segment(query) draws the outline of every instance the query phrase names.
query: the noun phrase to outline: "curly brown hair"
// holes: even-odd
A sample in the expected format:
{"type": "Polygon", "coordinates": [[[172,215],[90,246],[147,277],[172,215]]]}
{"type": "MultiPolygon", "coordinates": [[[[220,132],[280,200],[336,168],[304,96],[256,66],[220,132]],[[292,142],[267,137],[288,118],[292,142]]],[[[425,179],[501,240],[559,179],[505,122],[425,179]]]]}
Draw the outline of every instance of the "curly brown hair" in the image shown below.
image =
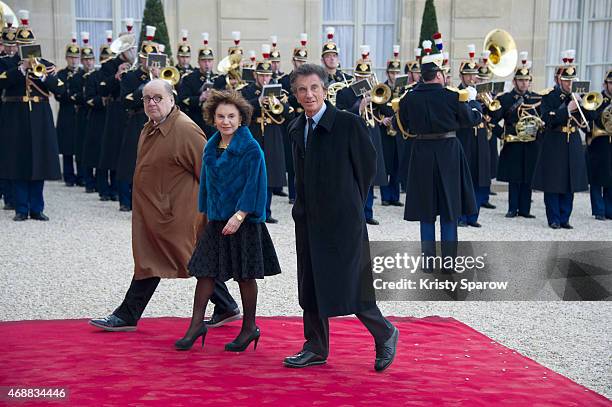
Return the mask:
{"type": "Polygon", "coordinates": [[[241,124],[247,126],[250,124],[253,108],[238,91],[232,90],[213,90],[202,108],[204,119],[209,125],[214,126],[215,113],[218,106],[222,104],[234,105],[239,112],[241,120],[241,124]]]}

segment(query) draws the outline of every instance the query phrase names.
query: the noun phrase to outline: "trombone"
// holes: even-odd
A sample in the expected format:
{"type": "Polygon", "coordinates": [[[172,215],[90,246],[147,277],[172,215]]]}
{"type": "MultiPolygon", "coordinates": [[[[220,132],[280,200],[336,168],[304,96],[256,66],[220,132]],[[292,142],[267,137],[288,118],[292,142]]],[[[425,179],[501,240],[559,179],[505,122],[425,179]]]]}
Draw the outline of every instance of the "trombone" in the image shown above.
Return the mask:
{"type": "Polygon", "coordinates": [[[602,105],[603,101],[603,96],[599,93],[595,91],[591,91],[580,94],[580,93],[571,92],[572,99],[576,105],[578,111],[580,115],[581,121],[576,120],[572,115],[572,117],[580,128],[584,128],[588,132],[592,131],[582,109],[589,111],[595,111],[602,105]],[[582,95],[580,103],[576,96],[576,95],[582,95]]]}

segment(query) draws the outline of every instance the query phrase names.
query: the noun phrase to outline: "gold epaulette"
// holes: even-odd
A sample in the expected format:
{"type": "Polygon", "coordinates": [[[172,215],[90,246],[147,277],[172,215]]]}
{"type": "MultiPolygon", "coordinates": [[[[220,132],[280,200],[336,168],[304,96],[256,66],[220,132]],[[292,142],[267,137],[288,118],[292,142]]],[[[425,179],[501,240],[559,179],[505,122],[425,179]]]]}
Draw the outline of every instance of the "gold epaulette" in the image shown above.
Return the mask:
{"type": "Polygon", "coordinates": [[[451,91],[458,93],[459,101],[462,102],[467,102],[468,100],[468,95],[469,97],[467,90],[463,89],[459,89],[455,87],[447,86],[445,88],[451,91]]]}
{"type": "Polygon", "coordinates": [[[540,91],[532,92],[538,95],[543,96],[547,95],[555,89],[551,87],[552,88],[547,88],[540,91]]]}

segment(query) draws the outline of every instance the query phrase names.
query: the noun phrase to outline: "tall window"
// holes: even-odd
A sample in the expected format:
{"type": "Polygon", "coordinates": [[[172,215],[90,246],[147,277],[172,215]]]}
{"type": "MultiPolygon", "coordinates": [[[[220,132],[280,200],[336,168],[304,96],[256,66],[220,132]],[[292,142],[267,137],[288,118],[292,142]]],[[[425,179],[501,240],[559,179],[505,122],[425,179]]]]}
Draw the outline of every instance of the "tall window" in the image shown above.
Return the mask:
{"type": "Polygon", "coordinates": [[[399,6],[397,0],[323,0],[323,22],[322,43],[326,40],[326,27],[333,26],[336,30],[335,39],[340,51],[339,57],[342,68],[348,71],[353,71],[356,60],[359,56],[359,45],[370,45],[370,59],[380,82],[385,80],[386,61],[392,57],[393,45],[398,43],[398,32],[399,6]]]}
{"type": "Polygon", "coordinates": [[[576,49],[576,62],[580,79],[590,80],[592,90],[599,90],[606,70],[612,65],[612,42],[608,40],[612,35],[612,0],[550,0],[549,21],[549,30],[547,52],[547,82],[552,85],[555,67],[561,63],[560,54],[563,49],[576,49]]]}
{"type": "Polygon", "coordinates": [[[133,32],[138,36],[140,32],[140,27],[145,4],[145,0],[75,0],[76,31],[80,41],[80,32],[85,31],[90,32],[90,44],[93,47],[97,58],[99,55],[99,48],[106,40],[105,30],[113,30],[113,35],[115,39],[118,33],[126,31],[125,22],[125,18],[134,18],[134,27],[133,32]]]}

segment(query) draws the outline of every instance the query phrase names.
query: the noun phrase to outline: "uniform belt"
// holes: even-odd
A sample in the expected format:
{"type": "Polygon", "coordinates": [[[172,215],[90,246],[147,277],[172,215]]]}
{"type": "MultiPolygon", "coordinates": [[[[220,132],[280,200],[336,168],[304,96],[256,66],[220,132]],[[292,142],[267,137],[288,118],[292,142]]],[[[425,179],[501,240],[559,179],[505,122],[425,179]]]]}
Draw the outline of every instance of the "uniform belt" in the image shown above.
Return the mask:
{"type": "Polygon", "coordinates": [[[532,142],[536,140],[536,136],[522,136],[511,134],[506,134],[504,137],[504,142],[508,143],[515,142],[532,142]]]}
{"type": "Polygon", "coordinates": [[[32,103],[48,102],[49,99],[47,97],[39,96],[6,96],[2,97],[2,102],[10,102],[23,103],[34,102],[32,103]]]}
{"type": "Polygon", "coordinates": [[[572,126],[559,126],[555,128],[553,128],[553,131],[567,133],[574,133],[572,132],[576,131],[576,127],[572,126]]]}
{"type": "Polygon", "coordinates": [[[456,137],[456,132],[454,131],[450,131],[452,132],[440,133],[419,134],[415,136],[417,139],[426,140],[447,139],[456,137]]]}

